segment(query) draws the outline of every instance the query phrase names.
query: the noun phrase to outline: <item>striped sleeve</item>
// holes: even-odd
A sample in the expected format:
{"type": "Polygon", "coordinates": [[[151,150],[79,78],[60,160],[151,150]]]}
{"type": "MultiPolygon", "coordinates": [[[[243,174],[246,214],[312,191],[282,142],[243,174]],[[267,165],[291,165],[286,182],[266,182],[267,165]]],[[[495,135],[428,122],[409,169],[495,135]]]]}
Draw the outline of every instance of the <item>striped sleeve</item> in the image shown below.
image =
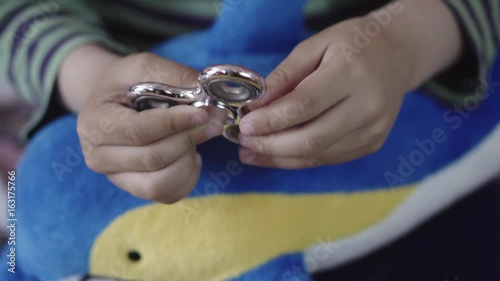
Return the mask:
{"type": "Polygon", "coordinates": [[[37,108],[35,115],[28,126],[32,127],[39,122],[46,115],[48,110],[58,110],[54,107],[49,107],[57,76],[58,70],[65,56],[74,48],[83,44],[92,43],[100,44],[114,51],[121,53],[126,52],[125,48],[111,39],[99,26],[99,17],[85,6],[83,1],[18,1],[0,0],[0,58],[0,76],[9,81],[16,91],[23,99],[37,108]]]}
{"type": "Polygon", "coordinates": [[[469,96],[476,94],[483,94],[488,82],[488,75],[495,60],[499,53],[500,47],[500,0],[445,0],[445,2],[452,12],[460,26],[463,35],[465,50],[460,60],[455,66],[427,84],[426,87],[439,97],[446,101],[453,103],[464,103],[469,96]]]}

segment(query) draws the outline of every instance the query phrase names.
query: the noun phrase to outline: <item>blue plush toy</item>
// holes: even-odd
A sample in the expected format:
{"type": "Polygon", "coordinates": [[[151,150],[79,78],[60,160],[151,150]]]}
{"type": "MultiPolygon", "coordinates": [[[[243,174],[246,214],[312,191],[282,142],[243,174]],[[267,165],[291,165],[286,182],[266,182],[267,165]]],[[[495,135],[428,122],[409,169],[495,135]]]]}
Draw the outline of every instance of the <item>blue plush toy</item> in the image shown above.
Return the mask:
{"type": "MultiPolygon", "coordinates": [[[[161,205],[136,198],[111,184],[105,176],[94,173],[85,166],[76,130],[76,116],[66,116],[45,127],[32,140],[18,169],[17,214],[15,255],[16,275],[2,269],[0,280],[19,281],[54,281],[85,274],[125,280],[291,280],[311,280],[311,273],[336,267],[374,251],[402,236],[441,210],[472,191],[495,174],[500,166],[500,131],[498,109],[500,102],[500,63],[497,62],[485,100],[480,107],[472,98],[465,108],[467,115],[452,111],[421,92],[407,94],[398,119],[387,141],[380,151],[368,157],[345,164],[297,171],[259,168],[242,165],[237,158],[237,146],[220,137],[199,147],[204,163],[198,185],[188,198],[175,205],[161,205]],[[46,186],[40,186],[37,182],[51,182],[46,186]]],[[[212,64],[227,63],[242,65],[266,76],[308,33],[303,27],[303,0],[240,1],[235,7],[227,0],[216,23],[210,30],[180,37],[155,48],[154,52],[187,65],[200,69],[212,64]],[[287,14],[282,11],[286,4],[287,14]]],[[[2,254],[2,266],[8,265],[10,246],[2,254]]]]}

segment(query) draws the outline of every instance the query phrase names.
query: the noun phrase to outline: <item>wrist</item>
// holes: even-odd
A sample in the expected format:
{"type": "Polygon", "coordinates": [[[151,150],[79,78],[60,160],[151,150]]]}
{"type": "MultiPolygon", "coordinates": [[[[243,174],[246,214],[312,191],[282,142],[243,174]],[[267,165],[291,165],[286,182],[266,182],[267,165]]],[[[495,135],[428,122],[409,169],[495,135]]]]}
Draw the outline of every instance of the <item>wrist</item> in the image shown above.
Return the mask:
{"type": "MultiPolygon", "coordinates": [[[[411,1],[407,0],[400,0],[392,3],[376,11],[380,13],[390,13],[391,19],[381,32],[381,38],[386,41],[390,51],[389,55],[394,57],[392,61],[399,64],[402,73],[406,74],[407,90],[411,90],[417,87],[440,72],[448,68],[457,61],[462,51],[462,42],[459,28],[449,8],[442,1],[428,0],[411,1]]],[[[368,16],[373,20],[373,14],[368,16]]]]}
{"type": "Polygon", "coordinates": [[[62,64],[59,72],[57,85],[59,94],[66,107],[73,112],[79,112],[85,103],[96,83],[100,78],[105,70],[122,57],[115,54],[100,46],[88,44],[78,47],[71,51],[62,64]]]}

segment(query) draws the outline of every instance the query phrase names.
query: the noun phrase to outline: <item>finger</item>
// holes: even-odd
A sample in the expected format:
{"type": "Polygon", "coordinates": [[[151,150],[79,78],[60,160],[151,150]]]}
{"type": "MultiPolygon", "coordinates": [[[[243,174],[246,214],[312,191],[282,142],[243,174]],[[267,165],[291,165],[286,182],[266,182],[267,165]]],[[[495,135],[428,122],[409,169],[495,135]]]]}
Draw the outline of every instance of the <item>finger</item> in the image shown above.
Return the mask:
{"type": "Polygon", "coordinates": [[[110,175],[108,177],[111,182],[135,196],[141,198],[148,200],[171,204],[174,203],[188,195],[196,185],[199,178],[200,172],[201,159],[199,155],[194,152],[185,155],[171,165],[161,170],[153,172],[129,172],[110,175]]]}
{"type": "Polygon", "coordinates": [[[245,148],[240,150],[240,158],[242,162],[251,165],[272,168],[297,169],[319,167],[317,166],[345,163],[357,159],[375,152],[381,148],[383,141],[380,140],[373,142],[368,135],[366,128],[362,128],[354,131],[331,147],[317,153],[308,156],[290,157],[275,156],[258,153],[245,148]]]}
{"type": "Polygon", "coordinates": [[[244,116],[240,124],[240,130],[243,135],[258,135],[267,134],[280,131],[303,123],[309,121],[337,103],[347,96],[350,91],[335,89],[335,83],[324,83],[331,80],[331,74],[327,71],[322,71],[318,70],[308,77],[303,80],[297,88],[293,91],[265,107],[260,108],[244,116]]]}
{"type": "Polygon", "coordinates": [[[318,44],[313,40],[307,40],[297,46],[284,61],[283,61],[266,77],[266,92],[264,96],[253,104],[249,105],[249,110],[254,110],[258,108],[269,104],[280,97],[294,90],[297,85],[305,78],[315,71],[319,64],[327,47],[322,44],[318,44]]]}
{"type": "Polygon", "coordinates": [[[242,145],[256,152],[275,156],[288,157],[305,157],[321,151],[337,142],[353,131],[373,121],[363,114],[351,114],[356,111],[360,105],[352,98],[346,98],[316,118],[302,126],[267,135],[259,136],[248,136],[240,135],[239,140],[242,145]]]}
{"type": "Polygon", "coordinates": [[[133,146],[144,146],[159,140],[186,130],[205,123],[209,121],[208,113],[202,109],[189,106],[176,106],[167,109],[161,108],[152,109],[139,112],[122,106],[117,104],[108,103],[103,105],[92,112],[86,112],[84,116],[81,114],[78,120],[78,133],[81,140],[89,142],[94,146],[116,145],[133,146]]]}
{"type": "Polygon", "coordinates": [[[87,165],[94,171],[106,174],[124,172],[136,172],[157,171],[166,167],[190,152],[195,151],[197,145],[206,141],[214,137],[222,134],[223,126],[221,122],[217,120],[213,120],[206,124],[166,138],[146,146],[106,146],[96,148],[94,152],[88,155],[86,158],[87,165]]]}

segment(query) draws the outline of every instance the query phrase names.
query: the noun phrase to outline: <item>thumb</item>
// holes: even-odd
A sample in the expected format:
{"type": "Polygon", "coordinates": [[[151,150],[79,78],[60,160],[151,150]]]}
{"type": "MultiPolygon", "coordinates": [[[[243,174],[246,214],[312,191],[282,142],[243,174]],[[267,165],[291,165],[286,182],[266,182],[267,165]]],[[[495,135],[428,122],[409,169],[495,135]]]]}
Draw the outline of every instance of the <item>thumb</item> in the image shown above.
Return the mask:
{"type": "Polygon", "coordinates": [[[314,72],[321,61],[323,52],[321,52],[319,56],[317,51],[311,50],[309,42],[305,41],[296,47],[285,60],[280,63],[266,78],[266,92],[261,99],[249,105],[248,108],[252,110],[265,106],[294,90],[301,81],[314,72]]]}

